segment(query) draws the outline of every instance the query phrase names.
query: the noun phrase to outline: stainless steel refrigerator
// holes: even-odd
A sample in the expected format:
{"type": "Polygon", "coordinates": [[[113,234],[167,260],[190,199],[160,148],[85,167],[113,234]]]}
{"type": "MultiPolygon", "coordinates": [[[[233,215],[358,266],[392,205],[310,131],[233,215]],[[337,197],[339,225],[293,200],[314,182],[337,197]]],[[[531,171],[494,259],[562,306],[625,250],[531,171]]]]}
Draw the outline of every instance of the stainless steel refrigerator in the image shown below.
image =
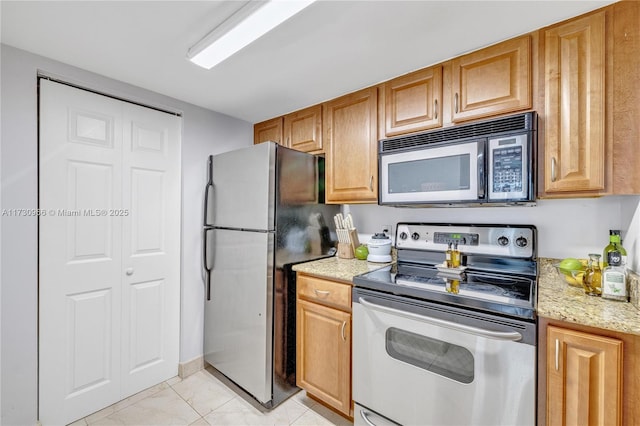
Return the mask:
{"type": "Polygon", "coordinates": [[[206,275],[204,360],[267,408],[274,407],[295,392],[295,275],[291,269],[293,264],[328,256],[334,253],[332,238],[335,234],[333,215],[339,212],[339,206],[324,204],[324,159],[282,147],[272,141],[209,157],[205,196],[203,257],[206,275]]]}

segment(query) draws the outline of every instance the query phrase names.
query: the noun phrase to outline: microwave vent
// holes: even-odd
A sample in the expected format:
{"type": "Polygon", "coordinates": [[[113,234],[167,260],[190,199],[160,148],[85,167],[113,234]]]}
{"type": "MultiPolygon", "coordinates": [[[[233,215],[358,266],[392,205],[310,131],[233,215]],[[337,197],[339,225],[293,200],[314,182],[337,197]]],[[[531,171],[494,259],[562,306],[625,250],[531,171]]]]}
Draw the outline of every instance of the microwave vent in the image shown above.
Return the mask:
{"type": "Polygon", "coordinates": [[[425,145],[444,142],[454,142],[458,140],[463,140],[502,134],[509,132],[527,130],[535,130],[535,112],[529,112],[522,114],[470,124],[454,126],[448,128],[430,131],[422,133],[381,140],[379,147],[380,153],[385,152],[408,149],[425,145]]]}

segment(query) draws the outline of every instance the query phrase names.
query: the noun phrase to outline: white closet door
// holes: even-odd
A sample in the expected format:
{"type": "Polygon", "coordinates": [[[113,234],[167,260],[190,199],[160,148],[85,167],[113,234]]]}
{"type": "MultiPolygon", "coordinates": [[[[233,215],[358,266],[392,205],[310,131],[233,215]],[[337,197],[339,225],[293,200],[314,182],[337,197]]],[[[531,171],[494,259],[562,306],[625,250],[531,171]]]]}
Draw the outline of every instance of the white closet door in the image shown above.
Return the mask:
{"type": "MultiPolygon", "coordinates": [[[[132,193],[128,186],[136,172],[135,153],[129,104],[53,82],[40,80],[39,244],[39,419],[44,424],[66,424],[129,396],[137,390],[151,386],[176,374],[178,361],[179,293],[179,165],[180,121],[174,117],[164,113],[171,131],[164,131],[165,156],[175,165],[153,168],[168,185],[157,185],[158,179],[142,179],[144,195],[132,193]],[[168,219],[162,221],[162,241],[152,248],[150,243],[155,237],[146,227],[142,232],[147,257],[153,257],[158,246],[173,248],[164,251],[164,264],[160,271],[145,271],[157,265],[138,263],[131,260],[136,249],[131,233],[135,233],[136,214],[148,208],[147,203],[154,189],[156,199],[162,199],[166,204],[168,219]],[[157,373],[142,376],[134,373],[153,370],[157,373]],[[162,349],[152,345],[162,340],[162,349]]],[[[138,145],[147,149],[149,158],[154,158],[152,132],[138,131],[138,145]]]]}
{"type": "Polygon", "coordinates": [[[122,356],[124,372],[124,393],[130,395],[178,374],[180,321],[179,312],[180,290],[179,284],[180,223],[180,146],[174,142],[180,139],[180,117],[130,104],[124,106],[123,169],[123,210],[128,213],[123,224],[123,266],[125,270],[123,292],[123,327],[122,356]]]}

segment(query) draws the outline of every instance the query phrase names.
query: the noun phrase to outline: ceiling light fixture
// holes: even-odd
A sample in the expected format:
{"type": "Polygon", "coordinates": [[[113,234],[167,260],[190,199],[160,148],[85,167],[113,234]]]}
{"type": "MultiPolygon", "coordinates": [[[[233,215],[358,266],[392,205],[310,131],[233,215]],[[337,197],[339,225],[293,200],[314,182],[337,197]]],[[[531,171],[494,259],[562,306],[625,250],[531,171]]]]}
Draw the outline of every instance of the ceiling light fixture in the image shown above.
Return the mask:
{"type": "Polygon", "coordinates": [[[251,0],[187,51],[187,56],[190,61],[204,68],[209,69],[222,62],[299,12],[314,2],[316,0],[279,0],[259,1],[251,0]]]}

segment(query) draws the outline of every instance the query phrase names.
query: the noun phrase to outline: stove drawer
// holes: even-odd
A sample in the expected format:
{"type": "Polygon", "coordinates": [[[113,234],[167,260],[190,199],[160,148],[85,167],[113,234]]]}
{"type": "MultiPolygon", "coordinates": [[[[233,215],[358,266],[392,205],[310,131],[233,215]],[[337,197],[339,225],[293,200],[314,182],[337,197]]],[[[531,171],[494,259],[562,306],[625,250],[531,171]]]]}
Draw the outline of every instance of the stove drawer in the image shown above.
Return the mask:
{"type": "Polygon", "coordinates": [[[326,280],[310,276],[298,274],[297,281],[297,287],[298,297],[304,299],[328,306],[337,308],[351,313],[351,296],[352,286],[349,284],[326,280]]]}

